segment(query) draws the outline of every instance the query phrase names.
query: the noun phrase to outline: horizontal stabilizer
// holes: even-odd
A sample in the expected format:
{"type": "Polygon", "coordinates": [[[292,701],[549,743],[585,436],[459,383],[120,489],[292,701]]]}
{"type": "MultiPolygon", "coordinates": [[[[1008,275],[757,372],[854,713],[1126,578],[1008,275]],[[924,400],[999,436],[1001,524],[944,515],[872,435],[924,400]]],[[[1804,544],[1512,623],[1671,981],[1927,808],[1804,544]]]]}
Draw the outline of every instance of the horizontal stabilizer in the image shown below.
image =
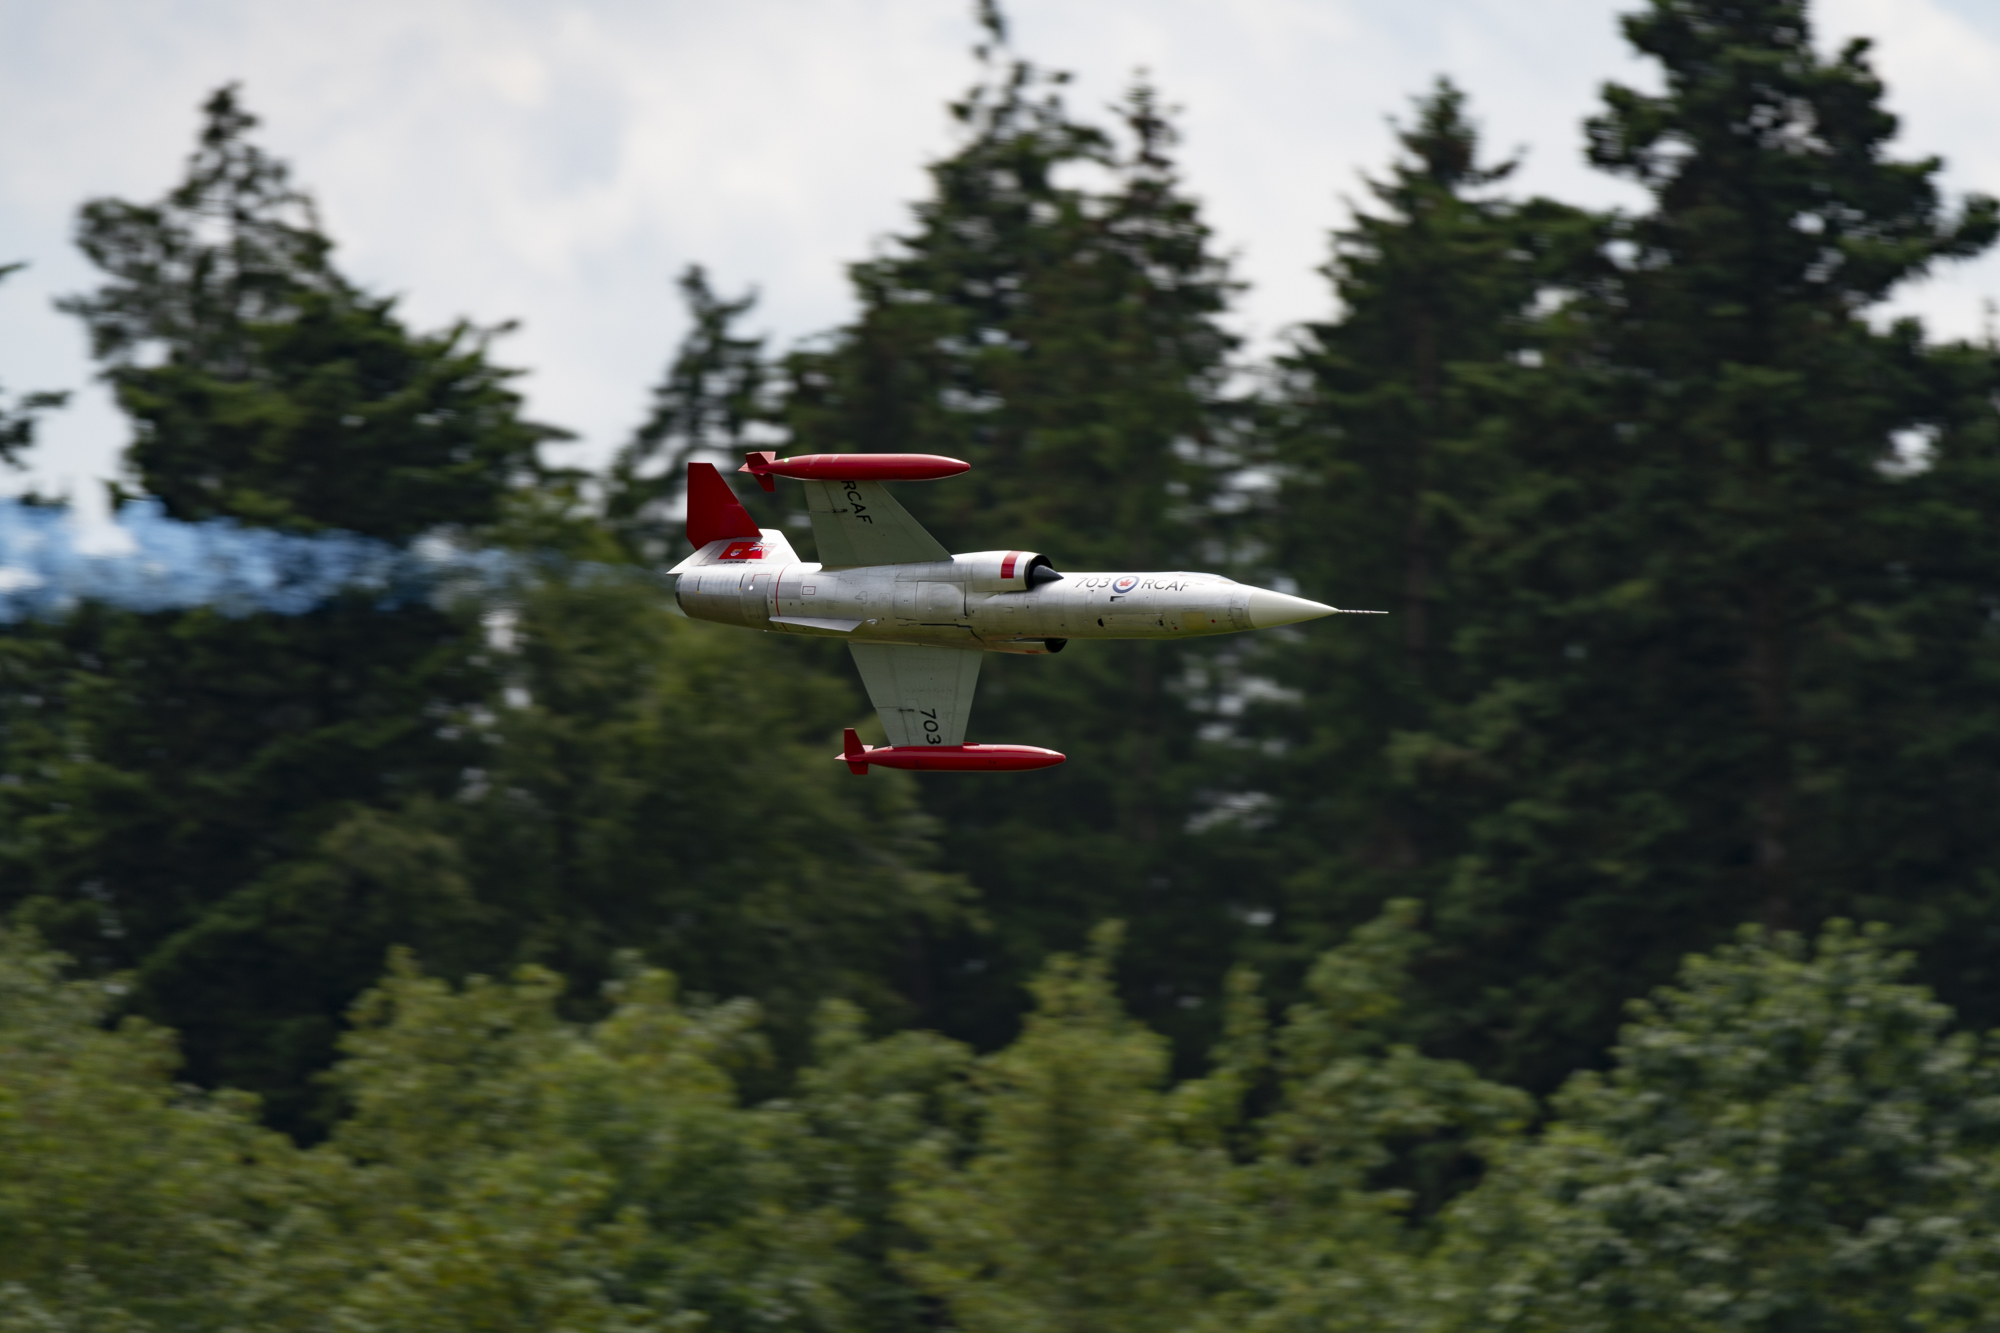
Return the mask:
{"type": "Polygon", "coordinates": [[[718,539],[733,538],[756,540],[762,535],[760,529],[713,464],[689,462],[686,491],[686,536],[697,550],[718,539]]]}

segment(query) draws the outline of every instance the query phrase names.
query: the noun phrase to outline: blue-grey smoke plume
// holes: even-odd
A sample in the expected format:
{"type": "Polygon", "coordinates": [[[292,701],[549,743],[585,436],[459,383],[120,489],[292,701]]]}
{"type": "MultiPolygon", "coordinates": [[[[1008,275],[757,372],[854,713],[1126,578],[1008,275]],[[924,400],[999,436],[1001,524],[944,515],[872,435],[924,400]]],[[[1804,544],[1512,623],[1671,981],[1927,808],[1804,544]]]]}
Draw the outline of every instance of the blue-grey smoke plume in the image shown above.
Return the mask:
{"type": "Polygon", "coordinates": [[[79,530],[65,510],[0,499],[0,624],[62,615],[87,600],[141,613],[208,607],[229,615],[305,613],[343,592],[358,591],[389,605],[431,600],[454,589],[476,590],[505,583],[526,570],[521,556],[498,550],[469,550],[431,539],[406,547],[347,532],[296,534],[249,527],[224,519],[189,523],[168,518],[158,500],[143,499],[123,505],[116,517],[117,539],[104,550],[85,549],[79,530]]]}

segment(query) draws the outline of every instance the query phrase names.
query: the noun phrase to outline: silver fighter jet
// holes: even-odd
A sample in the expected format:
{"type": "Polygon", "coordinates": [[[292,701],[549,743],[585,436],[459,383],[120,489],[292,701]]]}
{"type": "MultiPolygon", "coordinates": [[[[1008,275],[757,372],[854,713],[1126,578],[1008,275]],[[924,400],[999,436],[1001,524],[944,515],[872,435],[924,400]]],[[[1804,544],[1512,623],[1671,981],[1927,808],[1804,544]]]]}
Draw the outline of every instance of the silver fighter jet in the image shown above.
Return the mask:
{"type": "Polygon", "coordinates": [[[744,468],[769,492],[781,476],[804,481],[820,563],[802,562],[778,529],[759,529],[713,464],[688,464],[687,537],[697,550],[672,570],[679,607],[694,618],[776,632],[845,638],[891,745],[866,748],[849,728],[841,758],[859,775],[871,765],[933,771],[1023,770],[1061,764],[1063,754],[1033,746],[968,744],[963,740],[983,652],[1060,653],[1071,639],[1185,638],[1286,625],[1336,613],[1338,608],[1201,572],[1058,572],[1041,552],[1011,550],[951,554],[891,496],[884,482],[936,479],[965,472],[969,464],[929,454],[823,454],[779,460],[770,452],[752,452],[744,468]]]}

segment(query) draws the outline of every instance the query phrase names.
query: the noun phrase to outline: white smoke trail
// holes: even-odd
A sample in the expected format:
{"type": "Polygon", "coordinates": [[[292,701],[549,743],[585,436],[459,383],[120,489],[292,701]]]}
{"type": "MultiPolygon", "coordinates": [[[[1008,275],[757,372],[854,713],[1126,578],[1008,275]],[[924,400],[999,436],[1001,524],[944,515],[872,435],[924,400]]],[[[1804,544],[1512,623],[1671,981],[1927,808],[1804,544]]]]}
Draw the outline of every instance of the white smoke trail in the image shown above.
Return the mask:
{"type": "Polygon", "coordinates": [[[65,510],[0,499],[0,624],[62,616],[86,600],[146,613],[208,606],[233,617],[255,613],[302,614],[342,592],[360,591],[391,605],[432,599],[451,589],[500,586],[527,572],[534,562],[508,551],[464,549],[436,539],[405,547],[350,532],[295,534],[244,526],[226,518],[189,523],[168,518],[158,500],[142,499],[124,505],[115,517],[116,542],[89,541],[65,510]]]}

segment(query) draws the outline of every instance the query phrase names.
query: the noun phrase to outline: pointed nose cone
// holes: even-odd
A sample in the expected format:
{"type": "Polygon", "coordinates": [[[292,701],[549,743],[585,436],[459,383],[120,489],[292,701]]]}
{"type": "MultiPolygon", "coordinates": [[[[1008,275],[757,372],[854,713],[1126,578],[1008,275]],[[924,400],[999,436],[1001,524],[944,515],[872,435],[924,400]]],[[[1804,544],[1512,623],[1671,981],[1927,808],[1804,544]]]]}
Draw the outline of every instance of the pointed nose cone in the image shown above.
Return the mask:
{"type": "Polygon", "coordinates": [[[1263,589],[1253,589],[1249,595],[1248,614],[1252,627],[1256,629],[1268,628],[1310,620],[1335,613],[1336,608],[1298,597],[1263,589]]]}

